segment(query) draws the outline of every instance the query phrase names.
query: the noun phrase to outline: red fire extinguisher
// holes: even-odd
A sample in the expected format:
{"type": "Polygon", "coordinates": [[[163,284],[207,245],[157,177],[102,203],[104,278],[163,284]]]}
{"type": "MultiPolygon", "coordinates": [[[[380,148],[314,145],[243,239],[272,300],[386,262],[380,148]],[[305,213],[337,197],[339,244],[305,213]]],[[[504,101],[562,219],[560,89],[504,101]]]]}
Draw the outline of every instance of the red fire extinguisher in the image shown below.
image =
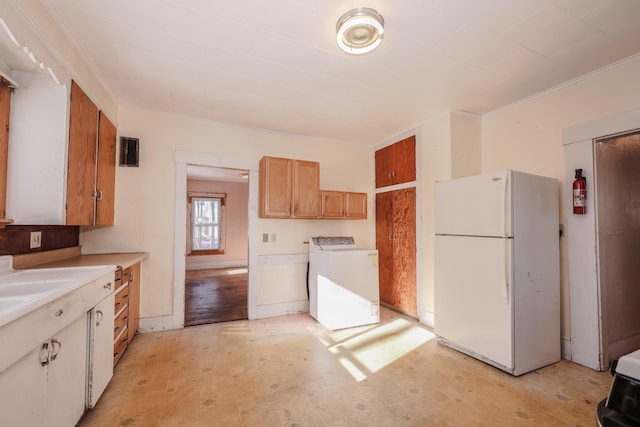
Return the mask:
{"type": "Polygon", "coordinates": [[[586,178],[582,176],[582,169],[575,169],[575,179],[573,182],[573,214],[586,214],[586,178]]]}

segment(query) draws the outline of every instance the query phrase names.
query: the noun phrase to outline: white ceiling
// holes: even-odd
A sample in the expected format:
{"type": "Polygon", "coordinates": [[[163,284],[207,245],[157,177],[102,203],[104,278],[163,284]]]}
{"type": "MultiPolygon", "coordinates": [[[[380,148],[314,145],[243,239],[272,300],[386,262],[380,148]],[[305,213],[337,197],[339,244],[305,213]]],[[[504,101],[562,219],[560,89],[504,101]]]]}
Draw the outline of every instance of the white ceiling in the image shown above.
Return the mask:
{"type": "Polygon", "coordinates": [[[248,171],[233,169],[203,166],[191,165],[187,165],[187,177],[190,179],[210,181],[238,182],[248,184],[248,179],[241,176],[241,174],[249,172],[248,171]]]}
{"type": "Polygon", "coordinates": [[[307,0],[43,0],[91,60],[104,84],[123,108],[167,112],[332,139],[375,144],[395,136],[445,109],[458,110],[480,115],[640,52],[640,0],[631,0],[307,0]],[[335,23],[344,12],[355,7],[372,7],[385,17],[384,43],[373,53],[357,57],[340,52],[335,42],[335,23]]]}

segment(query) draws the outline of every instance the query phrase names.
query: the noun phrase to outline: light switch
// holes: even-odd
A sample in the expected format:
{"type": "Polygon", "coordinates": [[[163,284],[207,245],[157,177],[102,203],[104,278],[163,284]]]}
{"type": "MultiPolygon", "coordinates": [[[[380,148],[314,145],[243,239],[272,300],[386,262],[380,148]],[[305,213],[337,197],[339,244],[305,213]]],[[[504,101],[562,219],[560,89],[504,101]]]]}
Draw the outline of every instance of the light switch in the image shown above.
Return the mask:
{"type": "Polygon", "coordinates": [[[31,249],[40,248],[41,246],[41,242],[42,232],[40,231],[30,232],[30,244],[29,248],[31,249]]]}

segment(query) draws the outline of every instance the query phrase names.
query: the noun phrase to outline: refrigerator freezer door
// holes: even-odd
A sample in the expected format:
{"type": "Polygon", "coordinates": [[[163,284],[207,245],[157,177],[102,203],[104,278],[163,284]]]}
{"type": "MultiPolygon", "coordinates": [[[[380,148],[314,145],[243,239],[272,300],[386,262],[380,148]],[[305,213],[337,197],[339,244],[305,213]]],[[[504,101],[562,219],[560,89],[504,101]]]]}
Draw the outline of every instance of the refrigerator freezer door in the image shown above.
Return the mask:
{"type": "Polygon", "coordinates": [[[511,180],[512,172],[508,170],[496,173],[462,178],[446,181],[435,182],[435,234],[482,236],[507,237],[513,237],[511,222],[511,180]]]}
{"type": "Polygon", "coordinates": [[[511,370],[514,364],[513,349],[513,305],[511,257],[512,239],[436,235],[435,240],[435,293],[434,332],[440,337],[471,354],[488,359],[511,370]]]}

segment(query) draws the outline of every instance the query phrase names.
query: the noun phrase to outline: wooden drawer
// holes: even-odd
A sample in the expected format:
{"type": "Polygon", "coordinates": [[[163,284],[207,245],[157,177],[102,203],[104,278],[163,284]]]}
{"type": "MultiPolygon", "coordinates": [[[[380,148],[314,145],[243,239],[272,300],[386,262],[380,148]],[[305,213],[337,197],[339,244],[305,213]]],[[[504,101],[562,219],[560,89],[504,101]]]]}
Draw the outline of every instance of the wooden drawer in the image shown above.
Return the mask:
{"type": "Polygon", "coordinates": [[[126,306],[124,310],[122,310],[120,314],[115,318],[114,323],[114,340],[117,339],[121,332],[128,326],[129,312],[128,306],[126,306]]]}
{"type": "Polygon", "coordinates": [[[125,330],[116,341],[114,344],[114,350],[113,363],[115,367],[115,365],[126,349],[128,344],[128,334],[125,327],[125,330]]]}
{"type": "Polygon", "coordinates": [[[114,290],[118,290],[124,283],[122,279],[123,274],[122,270],[123,269],[119,267],[116,271],[114,281],[115,279],[115,286],[114,290]]]}
{"type": "Polygon", "coordinates": [[[122,275],[122,283],[125,284],[129,282],[130,281],[131,267],[128,268],[123,270],[122,275]]]}
{"type": "Polygon", "coordinates": [[[129,288],[130,287],[126,286],[120,290],[115,296],[114,311],[117,314],[126,305],[127,305],[129,297],[129,288]]]}

